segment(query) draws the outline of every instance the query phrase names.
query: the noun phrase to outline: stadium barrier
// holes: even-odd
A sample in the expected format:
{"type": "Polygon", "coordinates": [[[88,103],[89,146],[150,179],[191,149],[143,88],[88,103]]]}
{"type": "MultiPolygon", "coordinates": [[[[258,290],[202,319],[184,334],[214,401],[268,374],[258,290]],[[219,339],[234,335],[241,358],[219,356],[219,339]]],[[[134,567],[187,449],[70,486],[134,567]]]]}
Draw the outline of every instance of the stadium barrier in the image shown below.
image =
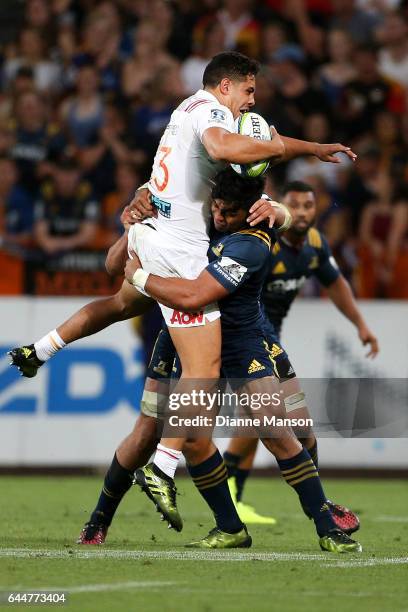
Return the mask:
{"type": "MultiPolygon", "coordinates": [[[[130,430],[137,415],[144,377],[143,348],[130,323],[123,322],[63,350],[40,370],[36,378],[30,380],[21,378],[16,370],[8,366],[7,349],[34,341],[90,300],[82,298],[42,298],[24,297],[0,299],[1,342],[0,391],[0,466],[102,466],[108,463],[117,444],[130,430]]],[[[364,359],[366,349],[361,346],[354,329],[336,310],[332,304],[322,301],[299,300],[295,305],[283,330],[283,343],[299,376],[305,379],[331,379],[339,386],[339,379],[356,379],[356,386],[346,395],[340,387],[331,385],[325,396],[332,410],[342,411],[342,405],[359,398],[370,397],[368,381],[385,379],[380,401],[386,406],[395,405],[403,412],[404,422],[400,436],[407,427],[406,395],[395,393],[395,382],[407,379],[408,347],[407,306],[405,302],[362,302],[361,307],[368,323],[378,336],[382,352],[374,362],[364,359]]],[[[329,467],[408,468],[408,446],[405,437],[386,437],[383,430],[369,437],[360,429],[349,437],[335,430],[320,439],[321,465],[329,467]]],[[[257,458],[257,467],[271,466],[271,456],[260,448],[257,458]]],[[[309,396],[309,405],[313,413],[313,405],[309,396]]],[[[220,440],[221,448],[226,443],[220,440]]]]}

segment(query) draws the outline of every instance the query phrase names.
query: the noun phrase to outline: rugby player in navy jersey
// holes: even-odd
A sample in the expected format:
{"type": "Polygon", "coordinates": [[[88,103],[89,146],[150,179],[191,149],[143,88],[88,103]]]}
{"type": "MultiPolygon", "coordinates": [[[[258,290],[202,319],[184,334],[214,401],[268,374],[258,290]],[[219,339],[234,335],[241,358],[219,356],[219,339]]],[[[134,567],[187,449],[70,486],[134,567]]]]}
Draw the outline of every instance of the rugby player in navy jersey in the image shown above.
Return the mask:
{"type": "MultiPolygon", "coordinates": [[[[274,243],[269,232],[264,227],[250,228],[246,222],[250,202],[249,195],[257,181],[253,179],[242,179],[229,168],[219,173],[212,194],[213,199],[212,210],[215,229],[224,234],[213,241],[209,251],[209,264],[196,279],[166,278],[149,273],[145,286],[148,293],[157,300],[178,312],[199,313],[207,303],[218,301],[221,313],[222,339],[222,365],[223,377],[229,380],[240,380],[241,389],[250,394],[256,389],[257,393],[275,390],[275,364],[265,331],[265,319],[260,304],[261,292],[270,269],[270,250],[274,243]]],[[[271,438],[263,429],[262,442],[275,457],[283,477],[298,493],[302,506],[313,519],[322,549],[339,552],[360,552],[362,547],[337,527],[323,491],[317,469],[306,447],[302,445],[289,427],[284,426],[271,438]]],[[[174,481],[153,462],[135,471],[136,481],[170,523],[181,529],[182,521],[177,508],[174,481]]],[[[212,501],[206,497],[216,492],[218,479],[224,480],[224,465],[212,440],[195,439],[196,447],[204,447],[206,459],[197,465],[188,465],[190,474],[209,506],[212,501]]],[[[131,284],[141,267],[140,260],[135,256],[126,263],[125,276],[131,284]]],[[[193,545],[205,546],[212,537],[211,531],[208,537],[193,545]]]]}
{"type": "MultiPolygon", "coordinates": [[[[279,236],[270,254],[269,273],[265,282],[262,294],[262,300],[268,323],[268,337],[272,350],[277,376],[283,381],[295,375],[287,355],[280,342],[282,323],[299,291],[309,277],[315,276],[325,288],[327,295],[347,319],[354,324],[363,345],[369,345],[368,357],[375,357],[378,352],[378,341],[367,325],[356,303],[349,285],[339,270],[325,238],[322,233],[313,227],[316,219],[316,202],[312,187],[305,182],[296,181],[286,185],[283,191],[283,202],[291,212],[292,218],[291,227],[279,236]]],[[[254,439],[232,438],[224,455],[224,459],[230,476],[229,483],[241,519],[247,523],[269,523],[273,518],[259,515],[252,507],[242,502],[244,486],[253,464],[258,441],[254,439]]],[[[338,525],[347,532],[352,532],[358,528],[357,518],[344,507],[335,505],[328,501],[338,525]]],[[[318,464],[317,438],[311,433],[306,440],[302,440],[317,467],[318,464]]],[[[304,405],[303,414],[307,414],[304,395],[299,401],[304,405]]],[[[301,391],[292,388],[292,394],[301,391]]]]}

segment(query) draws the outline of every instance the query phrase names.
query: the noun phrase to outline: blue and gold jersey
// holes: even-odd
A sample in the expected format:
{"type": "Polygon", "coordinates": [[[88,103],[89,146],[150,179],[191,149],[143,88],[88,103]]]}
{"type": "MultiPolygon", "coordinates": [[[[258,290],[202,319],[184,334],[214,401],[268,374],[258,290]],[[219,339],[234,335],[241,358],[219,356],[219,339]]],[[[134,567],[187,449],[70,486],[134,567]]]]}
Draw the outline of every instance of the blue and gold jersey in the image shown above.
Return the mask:
{"type": "Polygon", "coordinates": [[[247,228],[238,232],[213,238],[208,252],[209,264],[206,269],[211,274],[228,290],[229,294],[219,302],[223,334],[229,331],[245,330],[263,333],[264,317],[260,305],[261,292],[270,267],[269,260],[271,246],[274,242],[274,231],[255,228],[247,228]]]}
{"type": "Polygon", "coordinates": [[[323,235],[316,228],[310,228],[301,249],[292,246],[285,240],[284,236],[280,236],[272,248],[269,259],[269,274],[264,285],[262,296],[262,300],[267,317],[274,327],[275,331],[279,334],[283,319],[287,314],[292,303],[306,279],[313,275],[325,286],[329,286],[337,279],[340,274],[327,242],[323,235]]]}

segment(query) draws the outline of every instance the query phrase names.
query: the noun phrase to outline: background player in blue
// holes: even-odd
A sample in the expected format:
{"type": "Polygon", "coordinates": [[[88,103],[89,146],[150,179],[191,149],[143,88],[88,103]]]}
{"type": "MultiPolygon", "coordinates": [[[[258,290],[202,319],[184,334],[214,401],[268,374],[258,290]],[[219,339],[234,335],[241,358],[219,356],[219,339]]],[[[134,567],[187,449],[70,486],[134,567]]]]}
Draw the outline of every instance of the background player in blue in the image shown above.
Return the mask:
{"type": "MultiPolygon", "coordinates": [[[[229,168],[218,174],[213,193],[212,213],[216,231],[229,232],[211,245],[209,257],[210,263],[196,279],[164,278],[149,273],[146,282],[146,290],[157,300],[174,309],[174,313],[197,313],[190,316],[200,316],[200,311],[207,304],[218,299],[221,314],[222,336],[222,368],[227,379],[241,379],[245,393],[258,392],[268,392],[275,388],[274,364],[265,334],[265,324],[260,302],[260,294],[270,267],[269,258],[272,242],[269,233],[260,227],[252,229],[246,223],[250,203],[256,194],[252,192],[257,181],[239,177],[229,168]]],[[[360,552],[362,546],[338,529],[326,501],[317,469],[308,452],[296,438],[290,427],[283,427],[278,431],[263,432],[262,442],[276,458],[283,477],[296,491],[303,506],[313,518],[322,550],[338,552],[360,552]]],[[[176,506],[176,497],[168,492],[174,489],[174,481],[153,462],[135,472],[136,481],[164,515],[172,524],[183,525],[176,506]]],[[[195,484],[203,481],[206,485],[199,491],[205,496],[209,474],[216,474],[223,468],[221,463],[211,463],[217,449],[211,440],[196,439],[196,444],[208,448],[207,459],[198,465],[188,467],[195,484]]],[[[125,270],[126,277],[130,283],[141,266],[140,261],[135,257],[127,262],[125,270]]]]}
{"type": "MultiPolygon", "coordinates": [[[[290,229],[279,235],[270,255],[270,269],[262,293],[262,301],[269,325],[268,334],[270,344],[273,348],[278,376],[283,379],[294,375],[288,356],[280,344],[280,335],[283,320],[287,315],[294,300],[308,277],[315,276],[326,289],[328,296],[337,307],[355,326],[362,344],[370,347],[367,357],[374,358],[378,352],[378,341],[367,325],[355,301],[350,286],[339,270],[324,235],[313,227],[316,217],[316,201],[312,187],[304,182],[296,181],[286,185],[283,192],[283,202],[291,212],[292,222],[290,229]]],[[[245,482],[253,465],[258,439],[232,438],[224,457],[230,476],[230,487],[241,518],[247,523],[269,523],[271,518],[258,515],[251,506],[248,506],[241,501],[245,482]]],[[[350,522],[351,516],[342,508],[337,506],[337,519],[344,529],[353,526],[350,522]]],[[[313,435],[308,438],[306,445],[316,465],[318,461],[317,442],[313,435]]]]}

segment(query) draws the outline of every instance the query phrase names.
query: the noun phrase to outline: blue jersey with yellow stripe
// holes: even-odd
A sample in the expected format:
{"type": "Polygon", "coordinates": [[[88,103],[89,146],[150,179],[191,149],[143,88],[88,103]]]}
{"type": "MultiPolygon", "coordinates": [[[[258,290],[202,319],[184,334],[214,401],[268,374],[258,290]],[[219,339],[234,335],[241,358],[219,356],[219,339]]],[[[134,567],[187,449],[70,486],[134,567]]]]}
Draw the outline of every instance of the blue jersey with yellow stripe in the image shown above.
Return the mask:
{"type": "Polygon", "coordinates": [[[291,245],[283,236],[279,236],[271,251],[269,259],[269,273],[266,279],[262,294],[264,309],[277,334],[279,334],[282,322],[289,310],[292,303],[306,279],[313,275],[325,286],[331,285],[339,276],[339,270],[324,236],[316,228],[310,228],[301,247],[297,248],[291,245]]]}
{"type": "Polygon", "coordinates": [[[229,331],[258,331],[262,334],[264,318],[260,304],[261,291],[270,268],[269,259],[270,251],[275,239],[275,232],[258,228],[246,228],[238,232],[213,238],[208,254],[210,264],[205,268],[228,290],[229,294],[219,302],[223,334],[229,331]]]}

